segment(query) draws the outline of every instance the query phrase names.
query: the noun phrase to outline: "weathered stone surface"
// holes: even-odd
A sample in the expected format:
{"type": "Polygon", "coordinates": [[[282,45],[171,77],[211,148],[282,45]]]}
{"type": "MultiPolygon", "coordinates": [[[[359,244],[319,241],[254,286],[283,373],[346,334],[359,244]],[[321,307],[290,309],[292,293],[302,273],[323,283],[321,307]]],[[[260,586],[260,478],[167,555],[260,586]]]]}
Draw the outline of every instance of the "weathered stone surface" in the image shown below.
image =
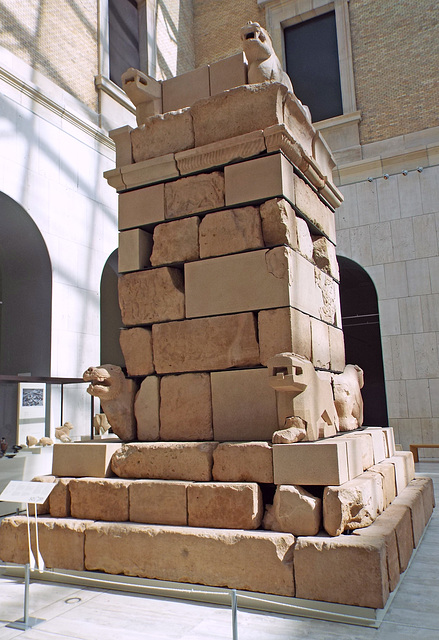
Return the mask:
{"type": "Polygon", "coordinates": [[[186,317],[199,317],[290,306],[312,315],[318,315],[319,301],[314,284],[314,266],[289,247],[278,247],[212,258],[185,264],[186,317]]]}
{"type": "Polygon", "coordinates": [[[113,456],[111,464],[115,474],[122,478],[161,479],[203,481],[210,481],[213,461],[213,452],[217,444],[213,442],[195,443],[174,443],[159,442],[155,443],[132,443],[124,445],[113,456]]]}
{"type": "Polygon", "coordinates": [[[317,317],[324,322],[331,324],[335,324],[339,323],[339,319],[337,318],[338,288],[338,284],[330,277],[322,271],[321,272],[316,266],[314,271],[316,291],[319,299],[319,311],[317,317]]]}
{"type": "Polygon", "coordinates": [[[107,521],[127,521],[129,518],[129,508],[128,493],[129,481],[110,478],[102,479],[90,478],[70,479],[69,487],[71,502],[71,511],[72,517],[80,519],[102,520],[107,521]]]}
{"type": "Polygon", "coordinates": [[[120,366],[109,364],[105,364],[98,367],[89,367],[83,374],[83,380],[90,382],[87,391],[91,396],[99,398],[103,410],[114,433],[124,441],[135,439],[137,431],[134,410],[134,398],[137,391],[137,384],[135,380],[127,379],[120,366]]]}
{"type": "Polygon", "coordinates": [[[432,479],[429,477],[416,477],[411,481],[409,486],[418,488],[421,492],[423,502],[425,519],[425,523],[427,524],[432,514],[433,510],[435,506],[435,499],[432,479]]]}
{"type": "Polygon", "coordinates": [[[275,198],[266,201],[260,205],[260,212],[262,223],[262,228],[265,245],[268,246],[287,245],[295,249],[297,248],[296,216],[293,208],[285,199],[275,198]]]}
{"type": "Polygon", "coordinates": [[[187,482],[183,482],[168,480],[164,481],[158,480],[137,480],[131,482],[129,488],[129,520],[133,522],[152,524],[177,525],[187,525],[187,482]]]}
{"type": "Polygon", "coordinates": [[[212,403],[210,381],[210,375],[206,373],[186,373],[188,374],[172,375],[162,377],[160,387],[160,439],[168,441],[196,441],[213,440],[212,415],[212,403]]]}
{"type": "Polygon", "coordinates": [[[395,453],[396,449],[395,445],[394,432],[393,427],[382,427],[382,431],[384,436],[385,441],[386,453],[386,457],[388,458],[392,457],[395,453]]]}
{"type": "Polygon", "coordinates": [[[140,270],[150,266],[150,259],[152,247],[152,235],[141,229],[130,229],[119,233],[118,262],[118,269],[120,273],[125,272],[140,270]]]}
{"type": "Polygon", "coordinates": [[[235,137],[222,140],[175,154],[175,158],[181,175],[203,171],[209,168],[222,166],[232,161],[248,158],[259,154],[265,151],[265,139],[262,131],[254,131],[235,137]]]}
{"type": "Polygon", "coordinates": [[[279,353],[288,352],[299,354],[310,360],[311,358],[311,340],[310,317],[294,308],[288,307],[265,310],[260,311],[258,315],[258,330],[261,361],[262,365],[267,366],[269,359],[279,353]]]}
{"type": "Polygon", "coordinates": [[[327,602],[333,602],[373,608],[383,608],[389,595],[386,546],[385,541],[379,537],[340,536],[335,538],[311,537],[304,537],[297,540],[294,552],[294,565],[296,588],[296,597],[327,602]]]}
{"type": "Polygon", "coordinates": [[[136,228],[148,224],[160,222],[165,219],[165,193],[163,184],[159,184],[119,194],[118,228],[121,230],[136,228]]]}
{"type": "Polygon", "coordinates": [[[384,461],[370,467],[369,470],[373,472],[378,473],[382,476],[383,488],[384,506],[384,510],[392,503],[396,496],[396,492],[395,475],[394,466],[386,461],[384,461]]]}
{"type": "Polygon", "coordinates": [[[179,171],[178,171],[174,154],[168,154],[133,164],[129,164],[121,167],[121,171],[122,179],[126,188],[133,188],[140,187],[154,183],[158,183],[172,178],[179,177],[179,171]]]}
{"type": "Polygon", "coordinates": [[[314,366],[314,367],[328,370],[330,366],[329,328],[327,324],[316,318],[310,318],[311,336],[311,347],[312,355],[311,360],[314,366]]]}
{"type": "Polygon", "coordinates": [[[382,519],[390,519],[395,530],[397,542],[400,568],[400,573],[402,573],[407,569],[412,553],[414,546],[410,509],[404,505],[399,505],[392,503],[379,518],[382,519]]]}
{"type": "Polygon", "coordinates": [[[233,88],[226,92],[198,102],[191,107],[191,114],[193,119],[196,147],[258,130],[262,130],[271,125],[283,122],[283,104],[288,89],[283,85],[276,83],[264,83],[257,85],[249,85],[233,88]],[[216,126],[211,126],[214,119],[216,126]]]}
{"type": "Polygon", "coordinates": [[[208,173],[185,177],[173,182],[169,182],[165,184],[166,219],[177,218],[196,213],[206,211],[224,206],[224,179],[223,172],[216,172],[208,173]]]}
{"type": "Polygon", "coordinates": [[[188,218],[169,222],[156,226],[154,230],[154,243],[151,258],[151,265],[158,266],[174,263],[197,260],[199,257],[199,243],[198,239],[199,223],[199,218],[195,216],[188,218]]]}
{"type": "Polygon", "coordinates": [[[132,154],[135,163],[156,157],[180,151],[194,147],[194,134],[190,110],[187,108],[181,110],[158,115],[148,118],[146,122],[142,126],[135,129],[131,132],[132,154]]]}
{"type": "Polygon", "coordinates": [[[307,222],[301,218],[297,218],[296,221],[297,243],[297,248],[300,253],[309,260],[312,261],[313,257],[313,245],[311,235],[308,226],[307,222]]]}
{"type": "Polygon", "coordinates": [[[263,512],[263,504],[261,490],[257,483],[199,483],[189,485],[187,490],[188,510],[188,525],[194,527],[212,527],[230,529],[243,529],[248,530],[257,529],[261,524],[263,512]]]}
{"type": "Polygon", "coordinates": [[[122,445],[119,443],[106,443],[102,441],[100,442],[62,443],[55,443],[53,446],[53,454],[52,471],[53,475],[61,477],[104,477],[112,475],[110,463],[112,455],[122,445]]]}
{"type": "Polygon", "coordinates": [[[152,333],[150,328],[137,327],[135,328],[121,330],[119,338],[121,349],[123,354],[128,375],[133,376],[147,376],[154,373],[154,369],[152,351],[152,333]]]}
{"type": "Polygon", "coordinates": [[[312,236],[313,244],[313,259],[317,267],[338,281],[340,280],[339,268],[336,255],[336,250],[334,244],[325,237],[323,236],[316,236],[312,236]]]}
{"type": "Polygon", "coordinates": [[[413,536],[413,546],[417,548],[426,524],[424,506],[421,488],[409,484],[394,500],[393,505],[398,506],[406,506],[410,511],[413,536]]]}
{"type": "Polygon", "coordinates": [[[385,460],[387,456],[386,451],[385,437],[382,428],[378,427],[368,427],[365,429],[363,429],[363,433],[368,433],[372,438],[374,454],[374,459],[375,465],[385,460]]]}
{"type": "Polygon", "coordinates": [[[360,443],[363,470],[365,471],[371,467],[374,463],[373,445],[371,437],[367,434],[361,431],[357,431],[341,436],[342,438],[353,439],[360,443]]]}
{"type": "Polygon", "coordinates": [[[302,442],[291,444],[278,444],[273,446],[274,484],[311,485],[340,485],[361,473],[361,468],[359,464],[356,469],[349,466],[352,457],[347,441],[330,440],[313,442],[302,442]]]}
{"type": "Polygon", "coordinates": [[[363,402],[361,392],[364,382],[363,372],[361,368],[356,365],[352,365],[348,364],[342,374],[333,375],[334,399],[340,422],[340,431],[349,431],[354,430],[361,426],[363,422],[363,402]]]}
{"type": "Polygon", "coordinates": [[[331,371],[338,372],[344,371],[346,365],[345,358],[345,348],[344,335],[342,329],[328,324],[329,340],[330,364],[331,371]]]}
{"type": "Polygon", "coordinates": [[[259,362],[259,347],[257,341],[254,314],[247,313],[218,317],[193,319],[180,322],[158,324],[153,326],[153,343],[154,361],[157,372],[161,374],[197,371],[222,370],[232,367],[242,367],[257,366],[259,362]]]}
{"type": "Polygon", "coordinates": [[[219,441],[237,441],[270,440],[277,427],[276,398],[275,393],[269,386],[267,372],[265,368],[211,372],[213,424],[214,440],[219,441]]]}
{"type": "Polygon", "coordinates": [[[352,480],[337,486],[327,486],[324,491],[323,498],[323,524],[326,531],[330,536],[337,536],[346,531],[366,527],[374,521],[383,510],[384,506],[382,479],[381,475],[370,472],[366,472],[352,480]]]}
{"type": "Polygon", "coordinates": [[[396,524],[393,514],[388,515],[385,511],[372,524],[365,528],[361,529],[357,529],[352,533],[363,538],[378,538],[383,540],[386,548],[387,569],[389,582],[389,590],[393,591],[396,587],[399,581],[400,571],[399,556],[396,532],[395,528],[396,524]]]}
{"type": "Polygon", "coordinates": [[[188,107],[198,100],[209,96],[210,92],[209,79],[209,70],[208,66],[203,66],[190,71],[167,79],[162,82],[163,108],[164,113],[188,107]]]}
{"type": "Polygon", "coordinates": [[[393,456],[389,457],[387,460],[393,464],[395,471],[396,491],[397,495],[400,495],[404,489],[415,476],[413,457],[412,452],[402,451],[395,451],[393,456]]]}
{"type": "Polygon", "coordinates": [[[217,212],[206,215],[200,225],[199,233],[200,251],[200,258],[205,258],[236,253],[252,249],[264,248],[264,241],[262,237],[261,221],[258,207],[247,207],[217,212]]]}
{"type": "Polygon", "coordinates": [[[316,535],[320,530],[322,519],[322,500],[314,496],[302,487],[291,485],[281,485],[277,487],[272,506],[267,504],[267,510],[264,519],[264,528],[276,531],[287,532],[292,533],[297,536],[301,536],[316,535]]]}
{"type": "Polygon", "coordinates": [[[294,203],[294,173],[293,166],[286,157],[280,154],[268,155],[234,164],[226,165],[224,169],[225,185],[225,206],[232,206],[260,200],[267,200],[272,198],[285,197],[289,202],[294,203]]]}
{"type": "Polygon", "coordinates": [[[320,199],[316,191],[306,183],[298,176],[294,174],[294,204],[305,217],[328,237],[331,242],[335,244],[335,221],[334,214],[329,207],[324,204],[320,199]]]}
{"type": "Polygon", "coordinates": [[[148,324],[156,322],[162,322],[184,318],[184,306],[185,300],[183,278],[181,271],[175,268],[167,267],[161,267],[156,269],[146,271],[129,273],[121,276],[118,281],[119,299],[123,323],[128,326],[139,324],[148,324]]]}
{"type": "MultiPolygon", "coordinates": [[[[44,503],[36,505],[37,509],[37,515],[42,515],[50,513],[50,494],[44,503]]],[[[42,476],[37,476],[32,479],[33,482],[55,483],[57,479],[54,475],[40,475],[42,476]]],[[[30,515],[35,515],[35,507],[33,504],[29,504],[29,511],[30,515]]]]}
{"type": "Polygon", "coordinates": [[[273,471],[272,448],[269,443],[252,441],[253,442],[230,442],[219,443],[213,454],[213,465],[212,476],[214,481],[229,482],[248,482],[273,483],[273,471]]]}
{"type": "Polygon", "coordinates": [[[137,425],[137,439],[140,441],[154,441],[159,439],[160,423],[159,413],[160,401],[160,378],[157,376],[147,376],[142,382],[139,390],[136,395],[134,403],[134,409],[137,425]]]}
{"type": "Polygon", "coordinates": [[[71,478],[58,478],[55,488],[52,491],[49,497],[50,513],[51,517],[66,518],[71,516],[71,511],[70,506],[71,502],[70,497],[69,485],[71,478]]]}
{"type": "MultiPolygon", "coordinates": [[[[60,568],[78,571],[84,571],[84,531],[89,523],[71,519],[54,519],[46,517],[38,518],[38,526],[39,548],[45,564],[49,568],[60,568]]],[[[24,565],[29,562],[27,523],[27,516],[11,516],[3,519],[0,528],[0,559],[5,562],[10,562],[24,565]]],[[[35,523],[31,522],[31,535],[32,551],[36,559],[35,534],[35,523]]]]}
{"type": "Polygon", "coordinates": [[[96,523],[87,528],[85,549],[86,569],[104,571],[108,573],[140,576],[148,578],[218,586],[290,596],[294,596],[294,585],[292,564],[294,535],[270,532],[179,528],[152,525],[96,523]]]}

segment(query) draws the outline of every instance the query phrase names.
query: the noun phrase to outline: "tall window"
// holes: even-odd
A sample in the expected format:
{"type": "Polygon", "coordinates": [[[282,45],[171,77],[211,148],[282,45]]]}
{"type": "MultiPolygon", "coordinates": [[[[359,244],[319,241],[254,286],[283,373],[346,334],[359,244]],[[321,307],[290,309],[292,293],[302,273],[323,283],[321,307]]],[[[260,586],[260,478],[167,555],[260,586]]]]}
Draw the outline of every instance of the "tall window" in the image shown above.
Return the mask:
{"type": "Polygon", "coordinates": [[[295,24],[284,29],[285,53],[287,71],[292,80],[294,91],[300,100],[310,108],[313,121],[318,121],[341,115],[343,111],[335,12],[331,11],[314,18],[295,24]]]}
{"type": "Polygon", "coordinates": [[[121,87],[121,76],[128,68],[132,67],[138,69],[140,68],[139,41],[139,16],[137,0],[109,0],[109,47],[110,79],[116,84],[121,87]]]}

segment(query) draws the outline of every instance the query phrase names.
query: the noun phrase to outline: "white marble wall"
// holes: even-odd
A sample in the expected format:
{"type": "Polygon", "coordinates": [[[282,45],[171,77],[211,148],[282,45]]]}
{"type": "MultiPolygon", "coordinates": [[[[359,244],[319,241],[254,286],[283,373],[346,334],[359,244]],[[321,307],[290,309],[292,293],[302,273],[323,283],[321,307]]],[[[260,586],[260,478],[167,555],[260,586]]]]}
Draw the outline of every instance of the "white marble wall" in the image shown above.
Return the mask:
{"type": "MultiPolygon", "coordinates": [[[[390,424],[395,427],[397,440],[406,448],[413,442],[439,443],[439,372],[438,349],[439,327],[439,165],[426,167],[421,173],[415,169],[403,174],[392,175],[386,180],[381,177],[341,186],[345,201],[336,215],[337,225],[337,253],[355,260],[370,274],[378,294],[389,419],[390,424]]],[[[420,455],[428,455],[424,449],[420,455]]]]}

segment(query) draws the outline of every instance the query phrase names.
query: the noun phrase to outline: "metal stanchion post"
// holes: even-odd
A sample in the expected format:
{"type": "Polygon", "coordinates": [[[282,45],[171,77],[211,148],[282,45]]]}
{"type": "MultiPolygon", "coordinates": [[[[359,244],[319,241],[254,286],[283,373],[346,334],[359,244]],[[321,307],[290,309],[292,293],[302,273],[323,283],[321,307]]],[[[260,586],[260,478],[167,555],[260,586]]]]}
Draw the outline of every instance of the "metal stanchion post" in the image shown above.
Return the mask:
{"type": "Polygon", "coordinates": [[[23,619],[25,629],[29,628],[29,594],[30,572],[30,566],[28,562],[25,566],[25,582],[24,605],[24,615],[23,619]]]}
{"type": "Polygon", "coordinates": [[[236,590],[234,589],[232,590],[231,591],[231,598],[232,618],[232,622],[233,640],[238,640],[238,631],[237,608],[237,601],[236,590]]]}

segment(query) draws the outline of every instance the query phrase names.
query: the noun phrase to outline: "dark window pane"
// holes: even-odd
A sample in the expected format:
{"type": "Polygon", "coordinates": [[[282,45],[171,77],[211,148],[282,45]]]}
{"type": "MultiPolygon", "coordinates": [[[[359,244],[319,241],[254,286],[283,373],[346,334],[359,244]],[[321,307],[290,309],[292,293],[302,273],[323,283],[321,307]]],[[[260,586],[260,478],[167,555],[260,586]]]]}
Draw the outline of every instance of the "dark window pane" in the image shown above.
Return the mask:
{"type": "Polygon", "coordinates": [[[318,121],[343,114],[342,104],[335,18],[335,12],[330,12],[284,29],[285,47],[287,71],[292,81],[295,94],[305,104],[310,108],[313,121],[318,121]]]}
{"type": "Polygon", "coordinates": [[[138,69],[140,65],[139,54],[138,13],[137,4],[135,0],[109,0],[109,48],[110,70],[110,79],[121,87],[121,76],[128,68],[133,67],[138,69]]]}

